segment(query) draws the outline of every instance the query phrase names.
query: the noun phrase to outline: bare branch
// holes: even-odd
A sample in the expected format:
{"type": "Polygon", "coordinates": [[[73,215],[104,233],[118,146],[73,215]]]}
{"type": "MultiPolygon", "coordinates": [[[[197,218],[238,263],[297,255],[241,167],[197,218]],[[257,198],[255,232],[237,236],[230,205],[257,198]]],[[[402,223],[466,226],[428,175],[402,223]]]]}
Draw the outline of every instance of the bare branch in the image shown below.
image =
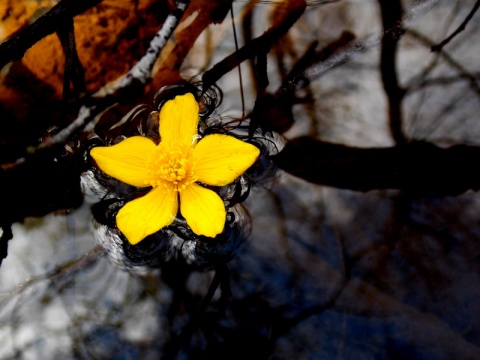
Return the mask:
{"type": "Polygon", "coordinates": [[[377,189],[400,189],[415,194],[427,196],[437,196],[458,195],[470,189],[476,190],[480,189],[480,179],[475,164],[480,155],[480,147],[458,145],[447,148],[441,148],[431,143],[425,142],[416,142],[385,148],[358,148],[324,142],[308,137],[300,137],[290,140],[279,154],[271,157],[277,166],[293,175],[314,183],[360,191],[368,191],[377,189]]]}
{"type": "Polygon", "coordinates": [[[71,19],[75,16],[100,3],[103,0],[84,0],[80,1],[74,0],[62,0],[48,12],[26,28],[21,30],[17,35],[0,44],[0,69],[10,62],[20,60],[28,49],[44,37],[57,31],[64,23],[66,19],[71,19]]]}
{"type": "Polygon", "coordinates": [[[350,45],[339,51],[328,59],[312,66],[305,71],[304,77],[310,81],[316,80],[331,69],[331,68],[339,66],[350,61],[358,55],[366,51],[371,48],[378,46],[380,43],[388,38],[393,39],[399,37],[407,30],[418,20],[429,12],[432,8],[438,4],[439,0],[418,0],[408,9],[404,13],[402,20],[403,28],[394,27],[385,33],[374,33],[356,41],[350,45]]]}
{"type": "Polygon", "coordinates": [[[439,44],[431,46],[431,51],[434,52],[438,52],[456,36],[461,32],[465,30],[466,26],[468,23],[472,18],[480,6],[480,0],[477,0],[477,1],[472,9],[460,26],[449,36],[441,42],[439,44]]]}
{"type": "Polygon", "coordinates": [[[401,22],[403,10],[400,0],[379,0],[380,7],[383,26],[385,33],[382,43],[380,68],[383,85],[388,101],[390,131],[394,141],[398,144],[405,143],[406,139],[402,129],[402,102],[405,92],[400,86],[398,80],[396,66],[396,57],[399,38],[398,36],[391,38],[388,33],[389,29],[394,29],[399,35],[404,31],[402,22],[401,22]]]}
{"type": "MultiPolygon", "coordinates": [[[[451,66],[458,71],[460,77],[465,79],[469,82],[470,86],[474,92],[480,95],[480,86],[478,82],[477,76],[469,73],[464,67],[451,56],[443,50],[439,50],[438,54],[451,66]]],[[[416,31],[411,30],[408,34],[422,43],[426,46],[432,46],[433,42],[426,36],[416,31]]]]}
{"type": "Polygon", "coordinates": [[[175,29],[189,2],[186,0],[178,1],[178,7],[172,11],[166,19],[164,24],[152,40],[146,54],[140,60],[125,76],[118,84],[108,91],[107,96],[92,105],[85,105],[81,107],[77,119],[64,129],[57,134],[41,144],[38,148],[45,148],[50,147],[55,144],[63,143],[78,130],[82,128],[97,115],[106,108],[112,105],[124,96],[131,98],[132,94],[141,87],[143,93],[143,87],[151,78],[151,73],[155,62],[158,56],[175,29]]]}

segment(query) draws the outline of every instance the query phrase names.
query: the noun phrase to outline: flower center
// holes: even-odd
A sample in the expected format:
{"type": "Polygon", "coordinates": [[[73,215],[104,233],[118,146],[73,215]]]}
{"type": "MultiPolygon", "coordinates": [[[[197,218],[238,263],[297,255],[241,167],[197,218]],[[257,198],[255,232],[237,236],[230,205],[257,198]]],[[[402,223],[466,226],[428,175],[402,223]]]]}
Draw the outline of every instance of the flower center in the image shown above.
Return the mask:
{"type": "Polygon", "coordinates": [[[192,161],[189,157],[189,150],[170,148],[162,146],[159,146],[149,161],[150,173],[153,177],[148,182],[152,187],[163,185],[167,188],[179,192],[185,189],[187,186],[196,181],[196,179],[193,175],[193,165],[192,161]]]}

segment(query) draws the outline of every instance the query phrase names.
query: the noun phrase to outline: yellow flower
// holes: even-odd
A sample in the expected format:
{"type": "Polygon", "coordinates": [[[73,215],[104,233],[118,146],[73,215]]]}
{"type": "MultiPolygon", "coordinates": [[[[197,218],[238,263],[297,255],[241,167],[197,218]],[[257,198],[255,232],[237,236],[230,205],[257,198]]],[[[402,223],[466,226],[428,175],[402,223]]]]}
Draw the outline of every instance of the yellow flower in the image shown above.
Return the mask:
{"type": "Polygon", "coordinates": [[[158,145],[148,138],[140,136],[130,137],[115,145],[108,147],[95,147],[90,152],[98,167],[110,176],[135,187],[153,187],[146,195],[129,202],[122,207],[116,217],[117,226],[131,244],[136,244],[146,237],[171,224],[177,215],[180,203],[180,212],[194,233],[210,237],[214,237],[223,231],[226,218],[226,211],[222,199],[213,191],[202,186],[198,182],[213,186],[224,186],[231,183],[251,166],[259,156],[259,148],[228,135],[217,134],[207,135],[199,141],[197,131],[199,116],[198,104],[192,94],[185,94],[165,103],[160,112],[159,130],[161,141],[158,145]]]}

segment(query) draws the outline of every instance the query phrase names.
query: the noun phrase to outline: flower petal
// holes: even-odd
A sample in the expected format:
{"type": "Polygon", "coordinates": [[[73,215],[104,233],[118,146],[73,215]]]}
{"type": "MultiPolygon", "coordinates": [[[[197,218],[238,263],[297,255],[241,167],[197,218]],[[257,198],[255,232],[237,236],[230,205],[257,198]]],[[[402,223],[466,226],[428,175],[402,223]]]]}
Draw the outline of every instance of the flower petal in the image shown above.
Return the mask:
{"type": "Polygon", "coordinates": [[[231,136],[219,134],[211,134],[200,140],[194,149],[192,154],[195,167],[195,175],[199,181],[209,185],[222,186],[229,184],[246,171],[256,160],[260,153],[259,149],[253,145],[242,141],[231,136]]]}
{"type": "Polygon", "coordinates": [[[226,219],[226,212],[224,204],[220,197],[213,191],[196,184],[192,184],[180,193],[180,209],[181,213],[185,218],[192,231],[198,235],[202,235],[210,237],[214,237],[223,231],[226,219]]]}
{"type": "Polygon", "coordinates": [[[148,182],[149,178],[149,174],[148,159],[155,150],[156,146],[154,142],[147,138],[139,136],[135,136],[126,139],[116,145],[105,147],[96,147],[90,150],[90,154],[97,164],[100,169],[107,174],[125,183],[138,187],[142,187],[151,186],[148,182]]]}
{"type": "Polygon", "coordinates": [[[159,130],[161,138],[161,142],[165,144],[170,144],[183,147],[186,146],[191,147],[196,141],[197,129],[199,118],[199,107],[197,102],[191,92],[184,95],[177,96],[172,100],[166,102],[161,109],[159,117],[160,116],[159,130]]]}
{"type": "Polygon", "coordinates": [[[126,204],[121,208],[116,217],[117,225],[120,230],[133,246],[142,240],[147,236],[156,232],[162,228],[171,224],[175,218],[178,211],[178,194],[173,190],[166,190],[163,186],[159,186],[150,191],[149,193],[126,204]]]}

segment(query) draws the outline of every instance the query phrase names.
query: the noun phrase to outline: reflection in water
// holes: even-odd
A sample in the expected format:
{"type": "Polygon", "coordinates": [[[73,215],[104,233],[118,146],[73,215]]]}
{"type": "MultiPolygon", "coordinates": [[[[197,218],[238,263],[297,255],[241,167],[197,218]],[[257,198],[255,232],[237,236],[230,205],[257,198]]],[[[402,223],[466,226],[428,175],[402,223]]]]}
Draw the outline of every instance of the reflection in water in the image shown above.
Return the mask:
{"type": "MultiPolygon", "coordinates": [[[[93,239],[91,199],[67,215],[53,214],[14,224],[8,255],[0,267],[0,359],[131,359],[186,358],[373,359],[473,359],[480,358],[480,290],[479,195],[471,190],[460,195],[440,198],[412,194],[401,190],[374,190],[366,193],[313,184],[280,171],[269,181],[253,188],[244,205],[251,219],[252,233],[226,266],[217,266],[215,270],[195,271],[182,262],[171,262],[141,277],[111,263],[93,239]]],[[[399,41],[397,71],[402,88],[408,89],[402,101],[406,139],[423,140],[442,146],[457,144],[478,145],[477,116],[479,109],[476,73],[479,23],[474,16],[464,32],[440,54],[431,53],[424,39],[437,43],[451,33],[450,24],[460,24],[475,4],[455,1],[435,6],[399,41]]],[[[291,128],[281,128],[287,140],[304,135],[339,144],[363,147],[384,147],[393,145],[387,118],[387,102],[378,67],[380,48],[374,47],[352,61],[331,70],[300,91],[293,107],[291,128]]],[[[376,1],[344,1],[309,7],[268,58],[269,92],[279,88],[291,65],[302,56],[314,39],[327,46],[346,28],[360,38],[382,30],[376,1]]],[[[203,32],[184,63],[185,72],[197,74],[211,67],[233,51],[230,23],[225,22],[203,32]]],[[[241,108],[237,72],[229,72],[217,82],[224,95],[216,114],[239,117],[241,108]]],[[[274,4],[263,2],[253,7],[254,38],[266,30],[274,4]]],[[[247,111],[255,106],[255,94],[263,85],[249,81],[248,66],[243,71],[247,111]]],[[[237,19],[249,18],[248,7],[251,3],[235,2],[237,19]]],[[[122,117],[127,111],[115,107],[106,117],[122,117]]]]}
{"type": "MultiPolygon", "coordinates": [[[[250,241],[229,264],[231,297],[226,298],[227,290],[217,291],[210,304],[202,304],[214,277],[213,272],[199,273],[180,268],[167,268],[141,278],[118,269],[105,259],[98,250],[88,253],[79,260],[67,262],[67,252],[61,260],[51,249],[49,256],[59,262],[15,290],[3,293],[1,318],[2,330],[1,344],[2,358],[56,357],[71,358],[151,358],[178,352],[188,357],[200,351],[214,358],[228,355],[233,351],[241,356],[274,354],[281,358],[318,356],[348,358],[455,358],[475,358],[479,352],[476,346],[479,311],[477,302],[479,274],[476,263],[480,249],[474,240],[479,230],[467,225],[474,223],[478,205],[471,194],[449,199],[408,199],[393,192],[375,192],[364,194],[318,187],[287,178],[280,181],[273,190],[256,190],[255,197],[248,205],[255,223],[250,241]],[[305,217],[313,214],[322,222],[305,217]]],[[[2,284],[23,268],[20,259],[12,266],[10,257],[2,269],[2,284]]],[[[47,218],[37,228],[65,226],[65,217],[47,218]]],[[[86,229],[80,225],[76,239],[94,246],[86,229]]],[[[89,213],[82,209],[68,216],[85,223],[89,213]]],[[[35,266],[40,257],[33,257],[31,267],[35,266]]],[[[50,248],[62,248],[59,241],[50,248]]]]}

